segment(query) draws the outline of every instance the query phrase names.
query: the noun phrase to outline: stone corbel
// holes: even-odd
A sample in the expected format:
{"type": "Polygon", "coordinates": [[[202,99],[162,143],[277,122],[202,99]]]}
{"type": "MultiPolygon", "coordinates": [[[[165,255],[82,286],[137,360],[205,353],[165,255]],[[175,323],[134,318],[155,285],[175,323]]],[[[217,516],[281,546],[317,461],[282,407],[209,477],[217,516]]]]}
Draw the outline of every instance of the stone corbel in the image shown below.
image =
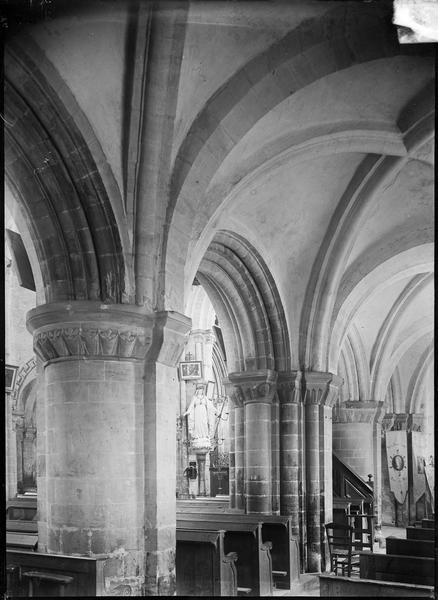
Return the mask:
{"type": "Polygon", "coordinates": [[[238,392],[243,399],[243,404],[247,404],[260,402],[265,403],[271,403],[275,394],[277,385],[277,372],[269,369],[264,370],[229,373],[229,380],[239,392],[238,392]]]}
{"type": "Polygon", "coordinates": [[[176,367],[187,342],[191,326],[191,319],[185,315],[172,311],[163,311],[155,314],[155,317],[152,332],[152,341],[147,356],[147,360],[157,362],[172,367],[176,367]]]}

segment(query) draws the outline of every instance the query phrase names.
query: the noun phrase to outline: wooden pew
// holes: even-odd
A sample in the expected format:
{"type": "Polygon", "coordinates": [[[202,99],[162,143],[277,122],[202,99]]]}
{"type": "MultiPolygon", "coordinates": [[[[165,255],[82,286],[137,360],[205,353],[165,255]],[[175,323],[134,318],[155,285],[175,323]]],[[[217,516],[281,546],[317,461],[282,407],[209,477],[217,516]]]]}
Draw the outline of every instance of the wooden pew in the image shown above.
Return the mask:
{"type": "Polygon", "coordinates": [[[421,526],[424,528],[435,528],[435,523],[434,519],[423,518],[421,522],[421,526]]]}
{"type": "Polygon", "coordinates": [[[272,562],[270,552],[272,546],[270,542],[262,542],[261,523],[230,522],[225,524],[214,520],[207,521],[185,520],[177,519],[177,530],[220,531],[224,531],[224,550],[225,554],[232,552],[237,553],[236,567],[237,571],[238,593],[245,593],[251,596],[272,595],[272,562]]]}
{"type": "Polygon", "coordinates": [[[7,548],[6,555],[6,564],[8,576],[8,596],[17,597],[29,597],[29,587],[39,583],[38,589],[34,589],[34,593],[43,597],[50,596],[58,597],[65,586],[65,595],[74,597],[99,596],[105,595],[105,591],[103,571],[106,556],[82,557],[48,554],[7,548]],[[31,573],[30,577],[25,573],[31,573]],[[68,578],[73,578],[70,582],[68,578]]]}
{"type": "Polygon", "coordinates": [[[185,514],[178,511],[176,519],[186,520],[207,521],[214,519],[218,522],[228,523],[235,522],[262,523],[262,542],[272,542],[271,558],[272,560],[273,578],[276,588],[291,589],[292,583],[299,580],[300,571],[299,562],[299,554],[298,541],[296,537],[292,535],[292,526],[291,517],[284,516],[257,514],[244,515],[224,514],[185,514]]]}
{"type": "Polygon", "coordinates": [[[177,499],[176,505],[177,507],[177,512],[198,513],[200,512],[205,513],[225,513],[230,512],[234,513],[243,511],[235,509],[230,509],[229,503],[229,499],[205,498],[204,499],[186,500],[177,499]]]}
{"type": "Polygon", "coordinates": [[[434,587],[430,586],[417,585],[404,583],[380,581],[347,577],[330,574],[319,574],[320,586],[320,596],[328,598],[345,596],[350,597],[361,597],[365,598],[380,597],[400,598],[405,597],[414,598],[418,597],[431,598],[435,598],[434,587]]]}
{"type": "Polygon", "coordinates": [[[435,581],[434,572],[434,559],[422,557],[414,556],[395,555],[366,552],[359,552],[360,558],[360,578],[383,581],[388,581],[433,586],[435,581]]]}
{"type": "Polygon", "coordinates": [[[401,539],[391,536],[386,538],[386,554],[415,556],[432,558],[434,555],[434,551],[435,545],[433,541],[423,540],[401,539]]]}
{"type": "Polygon", "coordinates": [[[18,520],[30,520],[28,521],[36,520],[37,516],[37,502],[36,497],[24,497],[22,498],[16,498],[12,499],[7,502],[6,507],[7,519],[18,520]]]}
{"type": "Polygon", "coordinates": [[[38,525],[36,521],[30,521],[18,520],[6,519],[6,532],[14,532],[27,533],[38,534],[38,525]]]}
{"type": "Polygon", "coordinates": [[[35,550],[37,546],[38,542],[38,536],[34,534],[13,532],[6,531],[6,544],[7,548],[18,548],[31,550],[35,550]]]}
{"type": "Polygon", "coordinates": [[[237,556],[236,552],[225,554],[224,547],[224,531],[204,531],[185,529],[176,529],[176,583],[178,596],[237,596],[237,573],[235,563],[237,556]]]}
{"type": "Polygon", "coordinates": [[[435,541],[435,529],[431,528],[428,528],[408,526],[406,529],[406,535],[407,539],[424,540],[435,541]]]}

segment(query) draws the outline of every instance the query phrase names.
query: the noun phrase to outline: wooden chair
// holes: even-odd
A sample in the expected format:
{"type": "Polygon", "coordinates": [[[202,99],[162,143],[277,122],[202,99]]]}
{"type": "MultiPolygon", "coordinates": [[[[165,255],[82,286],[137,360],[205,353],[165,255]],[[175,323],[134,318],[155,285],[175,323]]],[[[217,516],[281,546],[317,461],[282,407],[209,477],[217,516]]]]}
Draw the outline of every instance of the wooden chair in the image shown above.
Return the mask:
{"type": "Polygon", "coordinates": [[[359,554],[354,548],[354,542],[353,538],[354,532],[354,528],[345,524],[331,522],[325,525],[330,557],[331,571],[338,575],[338,568],[341,568],[341,575],[350,577],[352,572],[353,567],[359,567],[359,554]]]}
{"type": "Polygon", "coordinates": [[[348,523],[354,529],[353,538],[353,546],[355,551],[368,550],[373,551],[374,543],[374,522],[375,518],[374,515],[366,513],[352,513],[347,515],[348,523]]]}

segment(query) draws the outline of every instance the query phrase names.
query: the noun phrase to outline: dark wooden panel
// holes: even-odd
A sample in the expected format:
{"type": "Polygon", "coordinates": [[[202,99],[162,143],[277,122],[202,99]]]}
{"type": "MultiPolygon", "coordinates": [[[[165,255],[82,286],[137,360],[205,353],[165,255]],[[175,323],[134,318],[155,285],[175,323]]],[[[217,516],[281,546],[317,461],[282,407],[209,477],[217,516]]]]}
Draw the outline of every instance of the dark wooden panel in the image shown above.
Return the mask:
{"type": "Polygon", "coordinates": [[[320,580],[320,595],[327,598],[338,597],[361,597],[365,598],[380,597],[400,598],[405,597],[413,598],[415,597],[434,598],[434,588],[430,586],[425,586],[393,582],[379,581],[344,577],[327,574],[323,574],[319,576],[320,580]]]}
{"type": "Polygon", "coordinates": [[[410,526],[406,528],[406,535],[407,539],[426,540],[433,541],[435,538],[435,529],[430,528],[410,527],[410,526]]]}
{"type": "Polygon", "coordinates": [[[177,595],[194,596],[237,596],[237,573],[235,563],[238,555],[234,553],[225,553],[223,544],[224,532],[202,531],[204,530],[176,529],[176,571],[177,595]]]}
{"type": "Polygon", "coordinates": [[[434,559],[421,557],[383,554],[372,553],[368,552],[360,552],[360,577],[366,579],[380,580],[425,585],[434,585],[434,559]]]}
{"type": "Polygon", "coordinates": [[[401,539],[393,537],[386,537],[386,554],[403,555],[433,558],[435,545],[433,541],[423,540],[401,539]]]}
{"type": "MultiPolygon", "coordinates": [[[[66,589],[66,595],[78,597],[91,596],[99,596],[104,594],[103,573],[103,564],[107,557],[78,557],[8,549],[6,555],[6,564],[8,568],[18,567],[20,575],[18,582],[18,589],[7,590],[11,596],[28,596],[28,584],[22,576],[24,572],[36,570],[73,577],[73,581],[66,589]]],[[[46,587],[43,595],[51,595],[50,590],[46,587]]],[[[56,585],[53,589],[53,595],[56,595],[56,585]]]]}
{"type": "Polygon", "coordinates": [[[18,532],[31,533],[38,534],[38,525],[36,521],[17,520],[7,519],[6,522],[6,532],[18,532]]]}

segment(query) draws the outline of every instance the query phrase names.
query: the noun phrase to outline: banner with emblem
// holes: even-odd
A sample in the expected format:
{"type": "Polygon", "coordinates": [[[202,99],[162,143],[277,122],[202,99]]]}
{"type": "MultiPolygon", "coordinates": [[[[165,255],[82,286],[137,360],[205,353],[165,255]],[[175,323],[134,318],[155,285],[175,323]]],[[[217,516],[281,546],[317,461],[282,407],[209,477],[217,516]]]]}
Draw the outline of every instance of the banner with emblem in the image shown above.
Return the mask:
{"type": "Polygon", "coordinates": [[[413,493],[413,498],[414,504],[422,497],[426,490],[425,458],[426,454],[424,434],[423,432],[412,431],[411,435],[412,445],[412,471],[413,493]]]}
{"type": "Polygon", "coordinates": [[[434,489],[435,482],[434,455],[434,444],[433,435],[429,434],[424,434],[424,466],[425,474],[427,482],[431,496],[432,503],[433,505],[435,500],[434,489]]]}
{"type": "Polygon", "coordinates": [[[390,488],[399,504],[404,504],[408,490],[407,447],[407,433],[404,429],[399,431],[386,431],[386,447],[390,484],[390,488]]]}

